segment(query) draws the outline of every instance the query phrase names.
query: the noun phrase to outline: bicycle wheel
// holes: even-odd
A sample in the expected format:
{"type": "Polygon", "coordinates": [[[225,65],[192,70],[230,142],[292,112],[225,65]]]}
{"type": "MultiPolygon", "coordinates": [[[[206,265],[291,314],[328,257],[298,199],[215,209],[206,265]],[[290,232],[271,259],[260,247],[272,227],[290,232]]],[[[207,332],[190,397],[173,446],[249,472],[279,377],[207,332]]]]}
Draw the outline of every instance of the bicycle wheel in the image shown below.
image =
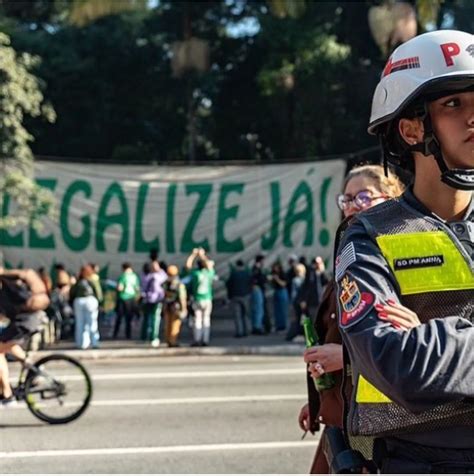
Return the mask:
{"type": "Polygon", "coordinates": [[[58,354],[53,354],[38,360],[28,372],[25,382],[25,399],[29,410],[38,418],[50,424],[58,424],[67,423],[76,419],[84,413],[90,402],[92,395],[92,384],[90,376],[82,364],[69,356],[58,354]]]}

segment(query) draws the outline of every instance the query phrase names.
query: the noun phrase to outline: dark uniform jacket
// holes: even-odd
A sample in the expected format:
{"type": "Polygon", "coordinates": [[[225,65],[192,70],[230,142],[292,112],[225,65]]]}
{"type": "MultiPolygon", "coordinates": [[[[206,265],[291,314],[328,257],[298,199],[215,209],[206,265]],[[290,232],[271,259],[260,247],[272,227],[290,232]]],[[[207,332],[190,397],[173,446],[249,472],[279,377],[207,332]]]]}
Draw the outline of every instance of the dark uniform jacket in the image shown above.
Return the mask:
{"type": "Polygon", "coordinates": [[[458,448],[474,448],[474,261],[474,199],[461,223],[447,223],[428,210],[408,191],[400,198],[386,202],[356,216],[342,238],[337,254],[335,272],[336,277],[339,324],[351,358],[354,389],[347,422],[350,435],[390,436],[431,446],[458,448]],[[417,313],[422,325],[407,331],[399,330],[378,318],[375,304],[385,304],[390,298],[417,313]]]}

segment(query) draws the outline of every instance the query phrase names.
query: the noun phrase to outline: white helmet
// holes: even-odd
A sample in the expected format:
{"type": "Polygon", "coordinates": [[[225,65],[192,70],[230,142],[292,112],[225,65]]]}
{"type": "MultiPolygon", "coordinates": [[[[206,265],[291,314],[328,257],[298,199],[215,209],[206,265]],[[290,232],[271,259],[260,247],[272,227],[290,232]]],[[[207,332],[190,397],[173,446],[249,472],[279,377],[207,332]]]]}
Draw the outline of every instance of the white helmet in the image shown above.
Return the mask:
{"type": "Polygon", "coordinates": [[[373,99],[371,116],[368,131],[373,134],[377,126],[390,120],[395,117],[411,102],[433,88],[440,86],[445,90],[450,90],[446,83],[467,80],[471,85],[474,78],[474,35],[465,32],[449,30],[442,30],[423,34],[414,38],[398,47],[390,57],[385,67],[380,81],[376,88],[373,99]]]}
{"type": "Polygon", "coordinates": [[[453,91],[465,91],[474,89],[474,36],[469,33],[451,30],[440,30],[415,37],[397,48],[388,60],[374,94],[368,131],[381,137],[387,159],[397,159],[401,152],[391,150],[388,144],[390,137],[392,120],[397,118],[410,106],[421,104],[424,109],[422,115],[425,125],[424,143],[416,148],[407,146],[406,151],[418,150],[427,155],[434,155],[442,172],[442,180],[456,188],[474,190],[474,170],[449,170],[441,154],[439,143],[432,129],[426,101],[438,94],[448,94],[453,91]]]}

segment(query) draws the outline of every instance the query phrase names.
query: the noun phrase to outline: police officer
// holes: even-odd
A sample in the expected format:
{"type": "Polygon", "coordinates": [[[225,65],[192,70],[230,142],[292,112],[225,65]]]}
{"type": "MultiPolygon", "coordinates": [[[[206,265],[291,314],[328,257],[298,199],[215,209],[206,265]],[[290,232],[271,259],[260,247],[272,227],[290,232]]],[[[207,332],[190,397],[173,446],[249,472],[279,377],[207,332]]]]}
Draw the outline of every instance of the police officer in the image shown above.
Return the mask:
{"type": "Polygon", "coordinates": [[[374,459],[383,473],[461,473],[474,471],[474,201],[474,37],[464,32],[444,30],[420,35],[397,48],[388,61],[374,95],[369,132],[379,136],[387,160],[415,173],[413,185],[398,199],[388,201],[356,216],[342,238],[337,254],[335,273],[337,282],[339,324],[352,366],[352,389],[346,422],[349,434],[375,437],[374,459]],[[411,326],[393,327],[397,320],[412,322],[411,326]]]}

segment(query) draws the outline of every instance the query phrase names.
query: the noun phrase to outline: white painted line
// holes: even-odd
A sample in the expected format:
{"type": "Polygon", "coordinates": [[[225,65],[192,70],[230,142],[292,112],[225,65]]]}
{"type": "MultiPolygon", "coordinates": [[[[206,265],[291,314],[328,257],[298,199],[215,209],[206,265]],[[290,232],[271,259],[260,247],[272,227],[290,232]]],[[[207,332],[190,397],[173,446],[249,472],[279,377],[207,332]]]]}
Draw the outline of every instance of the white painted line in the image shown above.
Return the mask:
{"type": "MultiPolygon", "coordinates": [[[[255,395],[233,396],[198,397],[151,399],[117,400],[107,399],[109,400],[92,400],[90,405],[94,407],[111,407],[116,406],[120,407],[131,406],[138,406],[188,404],[217,403],[259,402],[264,401],[270,402],[273,401],[287,401],[298,400],[304,402],[308,395],[302,394],[282,394],[280,395],[255,395]]],[[[9,405],[6,409],[0,406],[0,410],[8,411],[22,409],[26,409],[26,405],[23,401],[9,405]]],[[[56,399],[43,402],[39,401],[38,408],[53,408],[58,407],[56,399]]],[[[62,405],[64,407],[77,407],[81,404],[78,402],[67,402],[62,405]]]]}
{"type": "Polygon", "coordinates": [[[284,394],[282,395],[256,395],[234,396],[199,397],[195,398],[175,398],[153,399],[123,400],[114,400],[94,401],[90,402],[92,406],[124,406],[147,405],[163,405],[184,404],[207,403],[249,402],[272,401],[303,400],[307,398],[307,395],[299,394],[284,394]]]}
{"type": "Polygon", "coordinates": [[[304,375],[306,371],[304,363],[298,368],[266,369],[250,370],[234,370],[212,371],[200,371],[178,372],[162,372],[107,374],[91,374],[94,381],[117,380],[146,379],[171,379],[194,378],[222,378],[235,377],[258,376],[265,376],[284,375],[299,374],[304,375]]]}
{"type": "Polygon", "coordinates": [[[211,444],[195,445],[170,446],[150,447],[143,447],[84,449],[47,450],[8,452],[0,452],[0,459],[7,458],[11,459],[28,458],[57,457],[107,456],[111,455],[138,454],[160,454],[217,451],[250,450],[281,449],[315,447],[315,440],[309,441],[288,441],[266,442],[244,443],[211,444]]]}
{"type": "MultiPolygon", "coordinates": [[[[307,370],[303,364],[297,368],[246,370],[203,371],[175,372],[145,372],[97,374],[91,373],[92,381],[134,380],[145,379],[163,379],[216,378],[239,377],[268,376],[293,375],[297,374],[304,375],[307,370]]],[[[55,374],[53,369],[51,372],[55,377],[64,381],[83,381],[82,375],[63,375],[60,373],[55,374]]],[[[15,382],[19,379],[15,376],[10,378],[10,381],[15,382]]]]}

